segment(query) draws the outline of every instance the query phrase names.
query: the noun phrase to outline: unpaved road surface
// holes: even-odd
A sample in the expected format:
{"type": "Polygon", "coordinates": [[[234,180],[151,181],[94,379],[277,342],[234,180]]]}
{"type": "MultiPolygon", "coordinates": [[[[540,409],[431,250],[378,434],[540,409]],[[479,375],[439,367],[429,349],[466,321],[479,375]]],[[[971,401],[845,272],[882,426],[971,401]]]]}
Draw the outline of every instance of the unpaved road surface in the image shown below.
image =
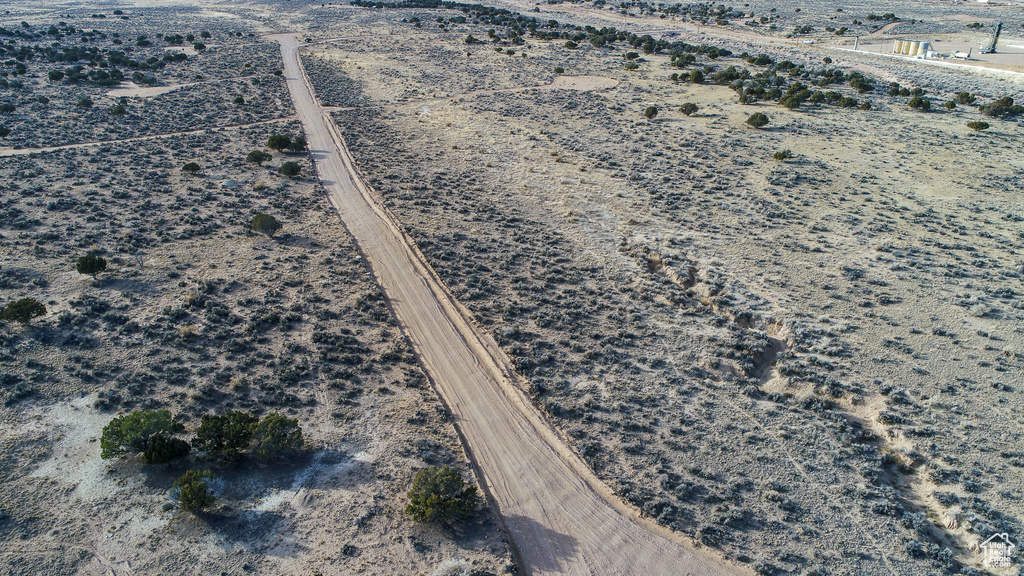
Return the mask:
{"type": "Polygon", "coordinates": [[[358,176],[341,135],[315,98],[299,61],[297,39],[289,35],[274,36],[281,43],[288,86],[303,125],[318,172],[332,202],[366,258],[389,299],[398,320],[448,407],[492,502],[497,506],[527,574],[616,575],[719,575],[748,573],[690,548],[681,539],[637,515],[618,500],[561,441],[516,386],[507,359],[490,338],[472,327],[464,310],[457,304],[405,235],[394,217],[376,202],[358,176]]]}

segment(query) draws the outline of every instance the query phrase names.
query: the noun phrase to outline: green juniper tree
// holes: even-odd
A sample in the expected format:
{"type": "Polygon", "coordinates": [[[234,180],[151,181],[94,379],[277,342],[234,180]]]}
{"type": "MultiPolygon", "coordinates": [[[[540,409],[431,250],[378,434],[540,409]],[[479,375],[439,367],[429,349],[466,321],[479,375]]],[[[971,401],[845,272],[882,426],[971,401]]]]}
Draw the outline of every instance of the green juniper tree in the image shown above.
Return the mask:
{"type": "Polygon", "coordinates": [[[447,466],[431,467],[418,471],[415,476],[411,488],[408,492],[409,503],[404,511],[419,522],[437,522],[446,524],[469,517],[478,508],[480,501],[476,486],[468,485],[458,472],[447,466]]]}

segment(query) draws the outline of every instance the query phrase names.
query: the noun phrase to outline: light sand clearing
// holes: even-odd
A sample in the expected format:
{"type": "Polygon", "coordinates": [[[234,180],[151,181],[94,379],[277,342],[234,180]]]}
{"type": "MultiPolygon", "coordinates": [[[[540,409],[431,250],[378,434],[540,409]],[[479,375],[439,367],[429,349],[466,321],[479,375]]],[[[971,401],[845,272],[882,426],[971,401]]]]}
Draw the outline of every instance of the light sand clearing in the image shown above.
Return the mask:
{"type": "Polygon", "coordinates": [[[200,17],[226,18],[227,19],[239,19],[241,16],[228,12],[213,10],[204,8],[200,13],[200,17]]]}
{"type": "Polygon", "coordinates": [[[168,46],[163,48],[163,50],[173,52],[179,52],[184,53],[190,56],[198,55],[198,51],[193,48],[189,46],[168,46]]]}
{"type": "Polygon", "coordinates": [[[107,96],[112,98],[129,97],[152,97],[171,92],[187,85],[185,84],[180,84],[160,86],[140,86],[132,82],[126,82],[107,92],[107,96]]]}
{"type": "Polygon", "coordinates": [[[516,378],[508,360],[490,337],[474,329],[458,305],[389,212],[376,202],[360,179],[341,136],[314,97],[299,60],[296,39],[288,34],[275,37],[281,42],[287,80],[299,117],[303,122],[320,178],[341,218],[368,259],[401,324],[446,404],[484,483],[486,493],[499,510],[528,574],[737,574],[745,571],[690,550],[667,531],[639,518],[614,497],[593,473],[567,448],[511,381],[516,378]]]}
{"type": "Polygon", "coordinates": [[[53,478],[75,487],[75,495],[87,501],[100,500],[113,489],[114,480],[106,475],[106,463],[99,458],[99,444],[96,440],[109,420],[108,415],[89,409],[95,397],[82,397],[68,404],[57,404],[44,408],[40,416],[47,425],[59,428],[62,432],[52,452],[52,456],[30,475],[36,477],[53,478]]]}
{"type": "Polygon", "coordinates": [[[539,87],[542,89],[559,90],[576,90],[580,91],[599,90],[615,87],[618,83],[616,79],[598,76],[558,76],[548,85],[539,87]]]}

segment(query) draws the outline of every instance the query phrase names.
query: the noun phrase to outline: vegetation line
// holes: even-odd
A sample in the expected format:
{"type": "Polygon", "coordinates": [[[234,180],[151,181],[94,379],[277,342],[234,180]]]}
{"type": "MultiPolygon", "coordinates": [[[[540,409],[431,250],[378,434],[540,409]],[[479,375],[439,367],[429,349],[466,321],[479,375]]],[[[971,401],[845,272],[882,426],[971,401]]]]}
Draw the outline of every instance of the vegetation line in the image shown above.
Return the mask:
{"type": "Polygon", "coordinates": [[[295,114],[283,117],[255,122],[235,125],[210,127],[187,131],[167,133],[112,140],[88,142],[37,148],[24,148],[20,149],[10,148],[0,148],[0,157],[18,156],[67,149],[71,149],[102,145],[150,140],[174,136],[204,133],[211,130],[240,128],[295,119],[295,114]]]}

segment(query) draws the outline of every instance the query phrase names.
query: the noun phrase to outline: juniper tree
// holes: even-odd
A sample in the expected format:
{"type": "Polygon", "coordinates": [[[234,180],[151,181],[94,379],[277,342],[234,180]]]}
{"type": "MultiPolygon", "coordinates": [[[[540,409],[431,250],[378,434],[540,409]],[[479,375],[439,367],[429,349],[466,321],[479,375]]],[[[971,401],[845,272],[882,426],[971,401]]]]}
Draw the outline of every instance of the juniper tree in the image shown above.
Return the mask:
{"type": "Polygon", "coordinates": [[[746,121],[747,124],[755,128],[761,128],[765,126],[770,122],[768,117],[763,113],[758,112],[750,115],[746,121]]]}
{"type": "Polygon", "coordinates": [[[474,512],[480,504],[476,486],[468,485],[458,472],[447,466],[425,468],[416,473],[411,487],[407,494],[409,502],[404,511],[419,522],[437,522],[445,524],[466,518],[474,512]]]}
{"type": "Polygon", "coordinates": [[[107,261],[105,258],[95,255],[89,254],[78,258],[76,266],[76,269],[79,274],[86,274],[90,275],[95,279],[99,273],[106,270],[107,265],[107,261]]]}
{"type": "Polygon", "coordinates": [[[264,234],[269,237],[273,237],[275,233],[282,228],[282,224],[274,217],[270,215],[260,213],[255,215],[251,223],[252,230],[258,233],[264,234]]]}
{"type": "Polygon", "coordinates": [[[173,415],[167,410],[157,410],[153,411],[137,411],[115,418],[103,428],[100,441],[101,459],[108,459],[122,454],[144,452],[147,448],[151,439],[158,434],[169,436],[185,431],[182,424],[176,421],[173,415]]]}
{"type": "Polygon", "coordinates": [[[46,308],[42,303],[33,298],[23,298],[10,303],[0,312],[0,319],[7,321],[17,322],[23,324],[28,324],[32,319],[42,316],[46,314],[46,308]]]}
{"type": "Polygon", "coordinates": [[[210,470],[199,471],[195,470],[189,470],[173,484],[172,491],[176,496],[182,509],[193,514],[197,514],[212,506],[216,499],[208,484],[214,477],[210,470]]]}

